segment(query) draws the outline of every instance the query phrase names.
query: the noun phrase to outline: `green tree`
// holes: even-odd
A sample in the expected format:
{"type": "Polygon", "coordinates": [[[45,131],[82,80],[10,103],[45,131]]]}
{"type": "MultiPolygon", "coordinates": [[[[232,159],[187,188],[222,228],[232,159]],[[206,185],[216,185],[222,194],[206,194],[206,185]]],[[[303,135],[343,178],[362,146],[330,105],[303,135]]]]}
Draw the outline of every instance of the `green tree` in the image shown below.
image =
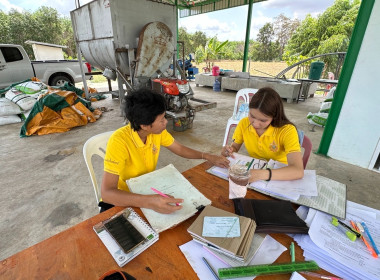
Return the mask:
{"type": "Polygon", "coordinates": [[[292,55],[298,56],[299,55],[309,57],[327,52],[346,51],[348,46],[348,44],[355,22],[360,4],[360,0],[349,1],[351,0],[336,0],[332,6],[326,9],[327,10],[316,18],[309,15],[303,20],[301,24],[294,33],[285,48],[286,56],[288,57],[292,55]]]}
{"type": "Polygon", "coordinates": [[[210,39],[209,39],[205,45],[206,46],[200,46],[196,49],[195,56],[196,63],[200,64],[203,60],[204,61],[206,62],[206,66],[208,69],[209,72],[214,64],[214,61],[220,58],[220,57],[224,52],[224,47],[228,44],[228,40],[221,42],[218,41],[216,36],[210,39]]]}
{"type": "Polygon", "coordinates": [[[278,50],[279,50],[278,57],[280,59],[281,59],[284,51],[284,49],[292,35],[295,31],[300,25],[300,20],[296,19],[291,19],[287,17],[283,14],[280,14],[280,15],[274,18],[274,22],[273,25],[275,38],[279,45],[278,50]]]}
{"type": "Polygon", "coordinates": [[[278,41],[274,41],[274,29],[272,24],[270,23],[266,23],[262,28],[261,27],[257,36],[257,40],[256,40],[259,44],[255,51],[253,53],[251,57],[255,60],[262,61],[270,61],[275,59],[279,57],[278,56],[280,45],[278,41]]]}
{"type": "MultiPolygon", "coordinates": [[[[184,42],[185,54],[185,55],[188,54],[192,46],[190,34],[188,32],[187,34],[187,29],[184,27],[180,27],[178,30],[178,40],[184,42]]],[[[181,51],[182,51],[182,49],[178,50],[181,51]]],[[[180,57],[182,55],[181,53],[180,57]]]]}
{"type": "Polygon", "coordinates": [[[195,53],[197,47],[206,45],[207,39],[207,38],[205,33],[200,31],[195,32],[194,34],[188,33],[186,28],[185,27],[181,27],[178,31],[178,36],[179,40],[184,42],[185,50],[185,56],[189,54],[190,53],[195,53]]]}
{"type": "Polygon", "coordinates": [[[7,14],[0,10],[0,42],[6,43],[9,42],[10,39],[9,34],[10,36],[9,22],[9,18],[7,14]]]}
{"type": "Polygon", "coordinates": [[[241,60],[243,59],[244,47],[244,41],[230,41],[224,48],[223,53],[220,58],[222,59],[235,60],[241,60]]]}
{"type": "Polygon", "coordinates": [[[317,34],[316,30],[317,26],[317,20],[312,17],[311,15],[307,15],[306,17],[290,39],[287,46],[285,47],[285,51],[287,51],[289,55],[299,55],[308,56],[316,45],[319,45],[319,40],[316,34],[317,34]]]}
{"type": "Polygon", "coordinates": [[[33,13],[32,16],[37,28],[32,30],[30,34],[34,38],[31,40],[48,43],[56,44],[60,44],[62,40],[62,27],[60,22],[60,18],[57,11],[53,8],[42,6],[33,13]]]}
{"type": "Polygon", "coordinates": [[[190,52],[194,53],[196,48],[199,46],[204,46],[207,42],[207,37],[205,33],[200,31],[196,31],[191,37],[192,37],[192,47],[190,52]]]}
{"type": "Polygon", "coordinates": [[[62,33],[60,44],[63,45],[67,46],[67,48],[63,49],[65,57],[69,59],[75,58],[77,57],[76,46],[71,20],[72,19],[64,17],[60,19],[60,23],[62,31],[61,35],[62,33]]]}

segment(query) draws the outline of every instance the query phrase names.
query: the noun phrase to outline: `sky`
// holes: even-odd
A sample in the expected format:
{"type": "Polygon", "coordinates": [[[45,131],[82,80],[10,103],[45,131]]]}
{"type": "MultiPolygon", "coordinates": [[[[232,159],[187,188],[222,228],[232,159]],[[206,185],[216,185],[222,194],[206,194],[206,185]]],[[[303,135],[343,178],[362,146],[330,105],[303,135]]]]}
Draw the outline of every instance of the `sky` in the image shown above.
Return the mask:
{"type": "MultiPolygon", "coordinates": [[[[222,41],[227,40],[233,41],[244,40],[247,18],[248,5],[239,7],[179,19],[179,27],[186,27],[188,33],[193,33],[197,31],[202,31],[209,37],[217,36],[218,40],[222,41]]],[[[334,0],[269,0],[253,4],[251,26],[250,39],[256,39],[259,29],[265,24],[269,22],[273,22],[275,17],[282,13],[286,16],[292,19],[296,18],[303,20],[308,13],[315,17],[323,12],[334,3],[334,0]]],[[[36,6],[36,2],[28,0],[0,0],[0,10],[7,12],[12,8],[16,9],[20,11],[26,10],[32,12],[42,6],[46,6],[54,8],[62,15],[69,17],[71,11],[75,9],[75,4],[76,0],[39,0],[36,6]]],[[[83,5],[89,2],[89,0],[80,0],[80,4],[83,5]]]]}

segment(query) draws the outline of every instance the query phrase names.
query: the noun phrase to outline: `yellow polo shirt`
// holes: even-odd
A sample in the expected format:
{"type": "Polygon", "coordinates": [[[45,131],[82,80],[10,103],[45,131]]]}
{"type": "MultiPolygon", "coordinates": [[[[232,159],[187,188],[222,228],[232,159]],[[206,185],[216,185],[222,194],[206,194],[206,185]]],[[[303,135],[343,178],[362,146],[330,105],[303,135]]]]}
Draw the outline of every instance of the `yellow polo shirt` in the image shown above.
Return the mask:
{"type": "Polygon", "coordinates": [[[111,136],[108,142],[104,162],[104,171],[112,174],[119,175],[118,189],[129,191],[128,187],[125,181],[130,178],[136,177],[155,170],[161,146],[170,146],[174,141],[174,139],[170,133],[165,129],[161,134],[150,134],[147,138],[145,145],[135,130],[134,132],[129,123],[128,125],[116,130],[111,136]]]}
{"type": "Polygon", "coordinates": [[[262,158],[267,160],[272,159],[287,164],[287,154],[295,152],[301,152],[297,130],[293,125],[288,124],[278,128],[270,125],[264,133],[259,137],[255,129],[250,124],[248,117],[246,117],[239,122],[236,128],[233,137],[235,143],[240,144],[244,143],[246,148],[250,156],[258,159],[262,158]]]}

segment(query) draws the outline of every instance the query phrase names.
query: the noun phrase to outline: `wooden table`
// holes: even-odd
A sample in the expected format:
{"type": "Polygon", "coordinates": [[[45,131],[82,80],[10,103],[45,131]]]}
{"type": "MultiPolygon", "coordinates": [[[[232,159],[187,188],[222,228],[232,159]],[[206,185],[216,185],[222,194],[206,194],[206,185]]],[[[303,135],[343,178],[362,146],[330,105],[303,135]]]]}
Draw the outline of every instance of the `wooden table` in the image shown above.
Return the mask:
{"type": "MultiPolygon", "coordinates": [[[[307,94],[308,94],[307,92],[303,98],[302,96],[303,90],[305,86],[306,85],[304,84],[309,85],[313,83],[331,84],[335,84],[334,85],[338,84],[338,80],[334,80],[324,79],[315,80],[303,78],[299,79],[298,79],[301,83],[297,99],[297,104],[299,100],[306,100],[307,98],[307,94]]],[[[305,89],[308,90],[308,89],[309,88],[305,89]]]]}
{"type": "MultiPolygon", "coordinates": [[[[138,279],[199,279],[178,247],[192,239],[187,229],[193,222],[197,215],[173,228],[160,233],[159,240],[145,251],[121,268],[116,263],[103,244],[93,230],[93,226],[123,209],[119,207],[114,207],[60,233],[1,261],[0,274],[0,279],[71,279],[75,280],[82,279],[97,279],[106,272],[112,270],[123,270],[138,279]],[[150,268],[151,273],[145,268],[150,268]]],[[[205,172],[212,165],[206,162],[183,173],[185,177],[207,197],[211,200],[213,206],[232,212],[234,211],[233,203],[228,197],[228,182],[205,172]]],[[[270,234],[288,249],[293,239],[284,234],[270,234]]],[[[270,199],[268,196],[249,190],[246,197],[260,199],[270,199]]],[[[290,274],[281,275],[256,277],[256,279],[289,279],[290,274]]],[[[275,261],[279,263],[290,262],[289,250],[285,252],[275,261]]],[[[304,260],[300,247],[295,243],[296,261],[304,260]]],[[[143,216],[139,208],[135,210],[143,216]]],[[[325,271],[324,274],[331,275],[325,271]]]]}

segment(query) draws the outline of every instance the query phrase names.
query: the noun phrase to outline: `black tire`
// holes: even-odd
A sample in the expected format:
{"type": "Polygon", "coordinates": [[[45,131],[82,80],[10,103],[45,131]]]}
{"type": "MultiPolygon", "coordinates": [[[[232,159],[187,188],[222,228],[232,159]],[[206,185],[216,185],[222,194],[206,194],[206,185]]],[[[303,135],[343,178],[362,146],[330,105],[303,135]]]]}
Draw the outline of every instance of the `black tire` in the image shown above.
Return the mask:
{"type": "Polygon", "coordinates": [[[72,83],[72,82],[67,76],[59,75],[57,76],[53,78],[52,77],[51,84],[49,85],[53,86],[57,86],[59,87],[64,85],[66,81],[67,82],[72,83]]]}

